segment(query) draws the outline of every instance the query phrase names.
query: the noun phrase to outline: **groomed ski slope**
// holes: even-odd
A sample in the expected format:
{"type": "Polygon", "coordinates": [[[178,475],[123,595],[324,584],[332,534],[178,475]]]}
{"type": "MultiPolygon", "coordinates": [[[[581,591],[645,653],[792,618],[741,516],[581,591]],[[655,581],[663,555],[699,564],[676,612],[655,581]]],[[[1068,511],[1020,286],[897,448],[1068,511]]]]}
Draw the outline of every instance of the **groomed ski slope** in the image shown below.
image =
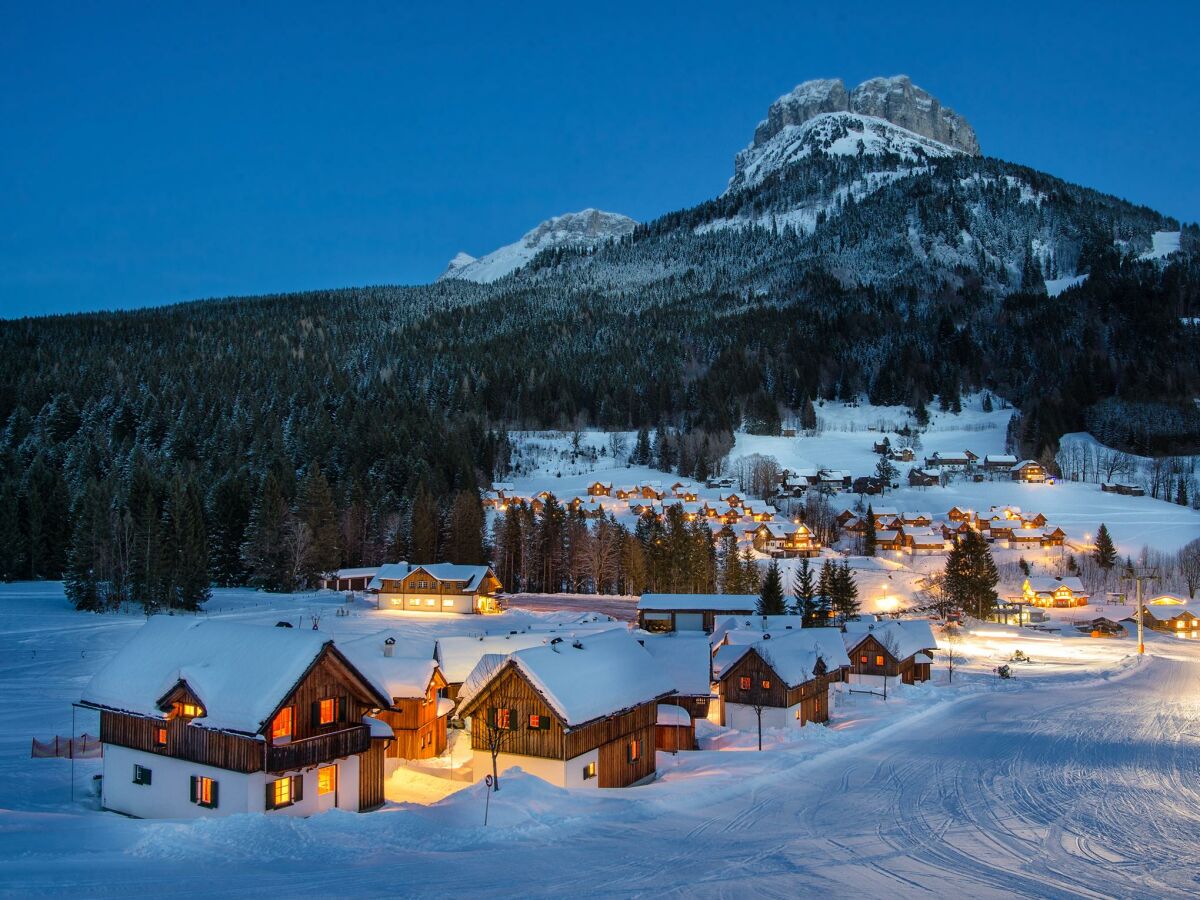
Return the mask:
{"type": "MultiPolygon", "coordinates": [[[[521,774],[507,773],[491,803],[491,825],[482,827],[483,789],[476,784],[435,803],[395,803],[368,815],[332,812],[306,819],[253,815],[194,822],[132,820],[98,811],[81,797],[96,761],[77,762],[78,802],[68,802],[68,761],[28,759],[28,738],[69,729],[69,705],[89,676],[138,626],[139,616],[82,616],[69,610],[55,585],[0,588],[0,682],[6,702],[0,705],[0,895],[7,896],[360,896],[441,897],[466,891],[476,896],[927,897],[1185,896],[1197,893],[1200,868],[1200,644],[1151,634],[1148,659],[1136,663],[1133,641],[1020,636],[1035,662],[1004,683],[986,673],[1015,646],[1000,628],[963,646],[964,663],[949,686],[940,653],[932,684],[896,690],[888,699],[840,695],[831,728],[809,727],[790,739],[768,734],[768,750],[757,754],[751,734],[711,743],[715,728],[701,730],[709,751],[659,756],[660,779],[652,785],[620,791],[568,792],[521,774]]],[[[322,629],[343,636],[378,628],[377,613],[334,618],[335,598],[220,592],[212,614],[265,623],[323,610],[322,629]]],[[[386,615],[387,624],[428,636],[461,626],[449,617],[429,621],[386,615]]]]}

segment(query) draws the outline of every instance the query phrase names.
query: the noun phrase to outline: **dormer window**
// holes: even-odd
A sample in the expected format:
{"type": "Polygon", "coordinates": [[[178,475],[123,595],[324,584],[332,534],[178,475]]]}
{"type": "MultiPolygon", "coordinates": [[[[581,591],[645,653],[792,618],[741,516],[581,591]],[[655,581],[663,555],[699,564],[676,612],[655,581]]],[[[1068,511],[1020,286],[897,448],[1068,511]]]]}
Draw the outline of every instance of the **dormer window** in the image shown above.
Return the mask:
{"type": "Polygon", "coordinates": [[[193,718],[203,716],[204,712],[203,708],[197,704],[189,703],[178,703],[176,706],[177,715],[186,718],[193,718]]]}

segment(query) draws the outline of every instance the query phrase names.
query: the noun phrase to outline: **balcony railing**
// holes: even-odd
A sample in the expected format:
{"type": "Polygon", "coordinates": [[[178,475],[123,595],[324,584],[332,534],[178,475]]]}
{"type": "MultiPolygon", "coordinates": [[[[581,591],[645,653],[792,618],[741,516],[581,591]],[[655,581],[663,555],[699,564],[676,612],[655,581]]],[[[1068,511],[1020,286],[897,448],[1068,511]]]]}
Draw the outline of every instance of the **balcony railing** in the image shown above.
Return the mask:
{"type": "Polygon", "coordinates": [[[337,731],[298,740],[286,744],[268,745],[266,749],[265,769],[269,772],[281,772],[318,764],[360,753],[370,748],[370,729],[365,725],[355,725],[337,731]]]}

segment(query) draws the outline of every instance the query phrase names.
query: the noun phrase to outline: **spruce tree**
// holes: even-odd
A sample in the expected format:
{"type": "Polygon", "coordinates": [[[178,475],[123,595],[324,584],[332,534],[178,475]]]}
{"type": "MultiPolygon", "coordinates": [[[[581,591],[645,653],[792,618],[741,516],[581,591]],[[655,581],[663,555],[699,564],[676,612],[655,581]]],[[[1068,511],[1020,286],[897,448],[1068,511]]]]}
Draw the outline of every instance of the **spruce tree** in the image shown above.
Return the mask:
{"type": "Polygon", "coordinates": [[[135,465],[127,501],[132,523],[132,532],[130,538],[130,580],[131,598],[136,602],[152,607],[158,600],[157,593],[160,582],[159,564],[161,555],[160,538],[161,511],[160,498],[161,489],[146,463],[138,461],[135,465]]]}
{"type": "Polygon", "coordinates": [[[802,615],[804,628],[813,625],[812,618],[816,590],[814,582],[814,574],[808,558],[802,557],[794,577],[793,586],[794,603],[790,610],[793,614],[802,615]]]}
{"type": "Polygon", "coordinates": [[[440,512],[433,496],[422,481],[413,500],[410,516],[409,541],[411,558],[409,562],[416,564],[426,564],[439,561],[438,556],[441,529],[440,512]]]}
{"type": "Polygon", "coordinates": [[[155,600],[171,609],[196,610],[210,597],[210,584],[207,536],[203,504],[199,490],[194,481],[176,476],[165,503],[162,517],[159,572],[159,589],[156,593],[155,600]]]}
{"type": "Polygon", "coordinates": [[[341,536],[337,506],[334,501],[332,490],[319,465],[314,460],[308,467],[299,483],[297,491],[295,517],[307,527],[311,541],[302,561],[302,574],[304,582],[311,586],[322,576],[337,570],[341,559],[340,544],[341,536]]]}
{"type": "Polygon", "coordinates": [[[740,589],[737,593],[746,594],[753,594],[759,592],[761,579],[757,563],[749,547],[742,550],[741,559],[741,571],[742,581],[740,589]]]}
{"type": "Polygon", "coordinates": [[[859,614],[860,606],[858,586],[846,560],[840,565],[833,565],[831,573],[832,608],[840,624],[844,624],[849,619],[859,614]]]}
{"type": "Polygon", "coordinates": [[[833,595],[835,587],[835,570],[836,564],[830,559],[825,557],[818,577],[813,612],[814,624],[827,626],[830,612],[833,608],[833,595]]]}
{"type": "Polygon", "coordinates": [[[757,613],[764,616],[771,615],[782,615],[786,613],[781,571],[777,560],[771,559],[766,573],[761,585],[757,607],[757,613]]]}
{"type": "Polygon", "coordinates": [[[1107,571],[1114,566],[1118,558],[1115,546],[1105,524],[1101,523],[1097,532],[1093,554],[1095,561],[1099,567],[1107,571]]]}
{"type": "Polygon", "coordinates": [[[106,605],[96,569],[98,560],[108,543],[106,524],[106,512],[100,494],[99,485],[91,478],[73,505],[72,513],[73,531],[64,583],[66,596],[78,610],[101,611],[106,605]]]}
{"type": "Polygon", "coordinates": [[[943,583],[944,594],[950,603],[966,610],[979,619],[985,619],[995,606],[995,588],[999,581],[998,571],[991,553],[984,538],[978,532],[969,531],[956,541],[947,558],[943,583]]]}
{"type": "Polygon", "coordinates": [[[652,456],[649,431],[645,426],[638,429],[634,449],[629,461],[634,465],[648,466],[651,462],[652,456]]]}
{"type": "Polygon", "coordinates": [[[865,528],[863,539],[863,554],[866,556],[875,556],[877,548],[877,533],[875,525],[875,518],[872,505],[868,504],[864,520],[865,528]]]}
{"type": "Polygon", "coordinates": [[[281,591],[290,589],[291,585],[286,556],[285,542],[290,516],[279,482],[274,473],[269,470],[264,477],[251,511],[242,552],[243,561],[249,574],[250,583],[263,589],[281,591]]]}
{"type": "Polygon", "coordinates": [[[723,593],[732,594],[740,593],[743,581],[741,566],[741,561],[736,539],[732,534],[728,534],[721,538],[720,563],[720,588],[723,593]]]}
{"type": "Polygon", "coordinates": [[[449,527],[447,560],[453,563],[468,565],[479,565],[485,561],[484,540],[484,512],[478,493],[473,490],[461,490],[456,493],[451,510],[449,527]]]}
{"type": "Polygon", "coordinates": [[[209,539],[210,559],[213,581],[220,586],[226,587],[246,584],[248,573],[241,553],[249,522],[252,503],[249,483],[241,472],[227,474],[217,482],[209,493],[206,518],[209,524],[209,539]]]}

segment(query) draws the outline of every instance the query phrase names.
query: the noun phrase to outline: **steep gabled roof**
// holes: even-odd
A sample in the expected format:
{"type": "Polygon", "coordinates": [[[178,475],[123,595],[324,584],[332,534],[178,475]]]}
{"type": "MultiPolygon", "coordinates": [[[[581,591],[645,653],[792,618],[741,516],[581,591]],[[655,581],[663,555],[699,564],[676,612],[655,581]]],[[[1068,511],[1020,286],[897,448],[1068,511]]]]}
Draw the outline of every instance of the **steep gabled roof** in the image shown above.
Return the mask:
{"type": "Polygon", "coordinates": [[[665,635],[639,634],[638,639],[653,658],[660,669],[670,680],[676,692],[685,696],[708,696],[711,691],[710,671],[711,647],[707,636],[699,634],[675,633],[665,635]]]}
{"type": "Polygon", "coordinates": [[[391,699],[411,699],[424,697],[438,669],[437,661],[433,658],[434,643],[426,640],[409,641],[386,631],[346,642],[339,642],[336,646],[358,671],[371,680],[380,692],[391,699]],[[385,654],[386,641],[390,638],[394,640],[391,657],[385,654]]]}
{"type": "Polygon", "coordinates": [[[495,657],[480,661],[481,674],[470,676],[470,692],[465,700],[460,699],[462,714],[470,715],[475,704],[493,681],[509,668],[514,668],[530,683],[565,726],[572,728],[658,700],[675,692],[670,679],[652,657],[628,632],[611,631],[518,651],[510,655],[504,664],[495,669],[495,657]]]}
{"type": "MultiPolygon", "coordinates": [[[[151,617],[132,638],[92,679],[80,698],[85,705],[152,717],[162,717],[159,701],[182,681],[203,705],[205,715],[194,720],[196,726],[249,734],[261,733],[276,710],[326,651],[345,661],[326,634],[309,630],[260,626],[216,620],[160,615],[151,617]]],[[[379,701],[391,700],[348,662],[346,667],[360,680],[363,692],[379,701]]]]}
{"type": "Polygon", "coordinates": [[[906,619],[872,623],[847,623],[847,631],[842,635],[846,652],[851,653],[869,637],[874,637],[898,660],[906,659],[919,652],[936,649],[937,644],[928,621],[923,619],[906,619]]]}

